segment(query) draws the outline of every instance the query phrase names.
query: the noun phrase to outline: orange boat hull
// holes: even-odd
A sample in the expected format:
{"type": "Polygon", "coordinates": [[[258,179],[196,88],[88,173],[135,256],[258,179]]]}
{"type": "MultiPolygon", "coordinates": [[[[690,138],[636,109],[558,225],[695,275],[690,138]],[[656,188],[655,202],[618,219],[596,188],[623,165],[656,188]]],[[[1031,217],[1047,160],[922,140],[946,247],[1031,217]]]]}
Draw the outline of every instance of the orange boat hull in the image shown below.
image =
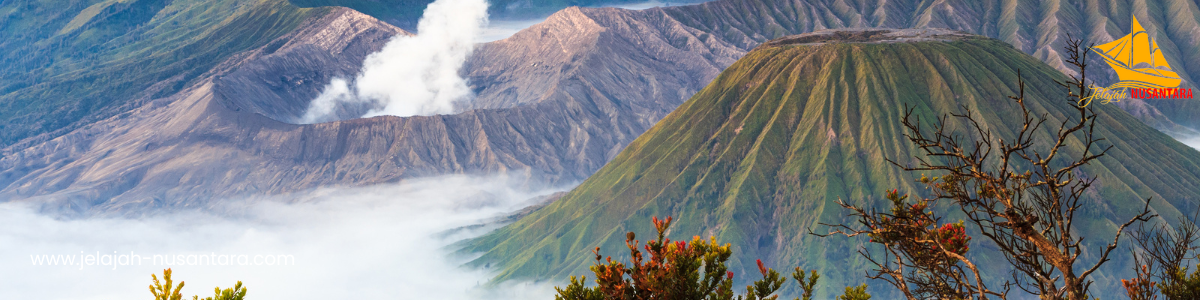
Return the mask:
{"type": "Polygon", "coordinates": [[[1109,64],[1116,73],[1122,82],[1129,81],[1134,81],[1144,83],[1157,87],[1177,87],[1183,82],[1176,72],[1151,68],[1133,69],[1126,68],[1124,65],[1101,53],[1101,56],[1105,58],[1105,62],[1109,64]]]}

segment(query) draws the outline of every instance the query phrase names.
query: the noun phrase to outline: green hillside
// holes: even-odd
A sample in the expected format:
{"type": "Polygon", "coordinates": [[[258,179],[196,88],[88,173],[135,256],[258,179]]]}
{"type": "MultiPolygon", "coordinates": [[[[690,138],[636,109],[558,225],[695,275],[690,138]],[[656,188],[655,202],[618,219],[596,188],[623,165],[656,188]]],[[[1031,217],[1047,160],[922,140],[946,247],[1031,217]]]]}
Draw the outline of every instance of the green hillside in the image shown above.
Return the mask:
{"type": "MultiPolygon", "coordinates": [[[[887,157],[906,161],[914,149],[903,136],[902,109],[907,104],[926,120],[966,105],[980,112],[984,126],[1007,138],[1020,120],[1011,116],[1018,107],[1005,97],[1016,94],[1017,70],[1025,77],[1031,110],[1046,114],[1054,125],[1069,111],[1064,91],[1053,82],[1065,77],[1047,65],[1001,41],[971,35],[950,41],[923,41],[896,43],[835,42],[817,45],[760,46],[724,71],[716,80],[629,145],[615,159],[561,199],[509,225],[466,244],[464,251],[485,253],[471,264],[496,268],[500,279],[527,278],[563,280],[570,275],[584,275],[594,256],[589,251],[599,245],[606,254],[621,254],[625,232],[650,233],[650,216],[673,216],[677,219],[667,237],[683,240],[697,234],[735,245],[731,269],[743,279],[753,273],[756,257],[782,270],[795,266],[822,270],[822,292],[864,281],[864,264],[854,252],[864,239],[820,238],[807,234],[818,223],[844,223],[846,212],[834,203],[839,199],[866,204],[881,202],[886,188],[920,193],[911,176],[886,163],[887,157]]],[[[1107,156],[1086,168],[1086,175],[1100,178],[1078,229],[1087,234],[1109,234],[1117,228],[1113,220],[1124,220],[1141,208],[1139,199],[1154,197],[1157,212],[1171,218],[1193,209],[1200,198],[1200,153],[1147,126],[1112,105],[1097,105],[1099,135],[1114,147],[1107,156]]],[[[1123,256],[1097,277],[1099,286],[1114,286],[1108,274],[1129,269],[1123,256]]],[[[984,263],[1002,263],[1003,257],[988,257],[985,244],[971,254],[984,263]]],[[[1037,133],[1049,139],[1048,127],[1037,133]]],[[[1079,148],[1072,148],[1069,155],[1078,155],[1079,148]]]]}
{"type": "MultiPolygon", "coordinates": [[[[963,31],[999,39],[1053,66],[1061,66],[1061,50],[1068,34],[1084,39],[1085,43],[1101,44],[1120,38],[1129,32],[1132,14],[1136,16],[1155,39],[1173,69],[1184,77],[1187,86],[1195,89],[1200,81],[1200,9],[1200,2],[1189,0],[1069,1],[980,1],[966,0],[938,1],[914,0],[864,1],[799,0],[795,1],[760,0],[717,0],[698,5],[671,7],[662,11],[691,28],[749,49],[761,42],[786,35],[804,33],[827,28],[944,28],[963,31]]],[[[1147,101],[1175,123],[1200,129],[1200,101],[1147,101]]],[[[1096,56],[1090,76],[1105,85],[1115,82],[1115,73],[1096,56]]]]}
{"type": "Polygon", "coordinates": [[[304,9],[293,6],[284,0],[76,0],[62,1],[17,0],[0,2],[0,68],[0,145],[10,145],[22,139],[44,133],[66,130],[123,112],[119,108],[135,100],[143,100],[173,94],[191,80],[237,52],[258,47],[292,30],[308,17],[325,13],[328,9],[304,9]]]}

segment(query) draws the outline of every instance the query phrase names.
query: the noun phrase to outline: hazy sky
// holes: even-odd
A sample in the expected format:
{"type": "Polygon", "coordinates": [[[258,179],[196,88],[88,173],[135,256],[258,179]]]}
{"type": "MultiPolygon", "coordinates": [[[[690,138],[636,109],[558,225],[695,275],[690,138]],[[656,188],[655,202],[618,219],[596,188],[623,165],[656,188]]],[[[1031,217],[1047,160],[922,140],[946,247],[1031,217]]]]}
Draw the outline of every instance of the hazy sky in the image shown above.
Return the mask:
{"type": "Polygon", "coordinates": [[[516,20],[493,20],[489,21],[488,25],[480,36],[476,40],[477,43],[490,42],[507,38],[519,31],[539,23],[545,20],[545,18],[537,18],[539,19],[516,20]]]}
{"type": "Polygon", "coordinates": [[[633,3],[621,5],[615,5],[611,7],[614,7],[635,10],[641,10],[655,7],[670,6],[684,5],[703,2],[704,1],[697,1],[694,0],[690,1],[650,1],[637,3],[633,3]]]}
{"type": "MultiPolygon", "coordinates": [[[[485,29],[483,34],[476,39],[476,42],[489,42],[503,39],[511,36],[517,32],[541,22],[546,18],[537,18],[535,19],[513,20],[491,20],[485,29]]],[[[689,3],[681,2],[672,2],[651,1],[644,2],[610,6],[621,8],[635,10],[639,10],[663,6],[685,5],[689,3]]]]}

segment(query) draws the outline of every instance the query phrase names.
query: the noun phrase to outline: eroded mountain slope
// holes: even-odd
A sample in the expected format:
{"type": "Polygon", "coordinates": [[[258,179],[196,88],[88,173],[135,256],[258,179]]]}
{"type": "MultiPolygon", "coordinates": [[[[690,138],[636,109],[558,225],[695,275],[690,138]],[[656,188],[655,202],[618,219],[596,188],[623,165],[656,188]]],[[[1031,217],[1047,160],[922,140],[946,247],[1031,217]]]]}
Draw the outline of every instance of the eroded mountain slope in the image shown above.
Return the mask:
{"type": "MultiPolygon", "coordinates": [[[[472,265],[494,267],[499,279],[536,279],[560,281],[573,275],[586,275],[594,260],[593,248],[618,259],[625,248],[626,232],[651,233],[650,216],[675,216],[669,237],[678,241],[697,236],[734,244],[731,269],[743,282],[756,279],[755,258],[785,271],[795,266],[819,270],[826,284],[817,298],[829,298],[838,293],[836,287],[861,283],[868,264],[855,252],[866,240],[811,235],[808,230],[823,231],[817,224],[853,222],[836,202],[842,200],[867,206],[880,205],[885,191],[895,188],[918,195],[926,191],[913,180],[921,175],[906,173],[887,162],[887,158],[907,163],[917,150],[905,137],[901,119],[906,107],[914,109],[921,120],[933,120],[942,115],[959,112],[962,104],[972,109],[982,126],[1009,140],[1020,126],[1017,105],[1006,97],[1017,93],[1018,71],[1025,80],[1026,101],[1035,114],[1049,117],[1047,124],[1059,124],[1071,115],[1065,92],[1055,82],[1066,78],[1054,69],[1000,41],[948,30],[911,29],[877,35],[912,38],[857,41],[839,39],[837,34],[799,36],[819,43],[807,44],[775,43],[758,47],[722,73],[717,79],[629,145],[613,160],[560,199],[503,228],[467,243],[463,253],[484,253],[472,265]]],[[[1131,117],[1128,113],[1111,106],[1097,106],[1096,134],[1104,139],[1102,147],[1113,146],[1106,156],[1083,168],[1082,176],[1098,178],[1075,225],[1088,249],[1098,249],[1111,240],[1089,238],[1113,235],[1118,224],[1135,215],[1149,197],[1156,212],[1170,220],[1195,210],[1200,199],[1200,153],[1131,117]]],[[[1115,278],[1128,278],[1129,256],[1116,257],[1095,277],[1099,291],[1118,292],[1115,278]]],[[[989,280],[1007,278],[1004,259],[978,241],[971,256],[988,269],[989,280]]],[[[1036,131],[1035,149],[1044,149],[1057,126],[1045,126],[1036,131]]],[[[1079,158],[1083,146],[1074,142],[1062,154],[1079,158]]],[[[876,284],[875,292],[895,292],[876,284]]],[[[883,294],[884,299],[901,295],[883,294]]]]}
{"type": "MultiPolygon", "coordinates": [[[[353,73],[366,55],[380,49],[393,34],[404,34],[401,30],[349,9],[334,9],[329,14],[308,20],[293,33],[227,60],[185,91],[45,142],[12,149],[0,162],[4,188],[0,197],[38,203],[46,210],[85,214],[141,214],[150,208],[205,207],[214,199],[292,191],[330,185],[359,185],[393,182],[406,178],[447,174],[510,174],[534,183],[565,184],[586,178],[659,117],[643,114],[651,105],[604,99],[604,89],[578,89],[568,97],[501,108],[475,109],[458,114],[398,118],[389,116],[306,125],[279,122],[301,112],[332,76],[353,73]]],[[[675,105],[652,103],[660,115],[675,105]]]]}
{"type": "Polygon", "coordinates": [[[0,2],[0,81],[0,141],[0,145],[11,147],[27,139],[26,144],[41,142],[104,119],[127,112],[153,99],[169,96],[181,90],[218,64],[238,53],[263,46],[268,42],[292,31],[304,20],[327,13],[329,8],[303,9],[292,6],[283,0],[230,0],[208,1],[184,0],[96,0],[46,1],[16,0],[0,2]]]}
{"type": "MultiPolygon", "coordinates": [[[[580,76],[601,76],[631,65],[648,66],[639,73],[619,77],[635,84],[603,90],[609,93],[625,93],[649,89],[655,82],[640,83],[634,79],[651,74],[660,80],[688,84],[686,90],[695,91],[714,78],[719,71],[760,43],[773,38],[823,29],[874,27],[895,28],[946,28],[979,34],[1003,41],[1064,72],[1059,52],[1069,34],[1097,44],[1114,40],[1128,33],[1132,15],[1136,15],[1153,35],[1173,68],[1194,88],[1200,68],[1200,9],[1195,1],[1177,0],[1145,0],[1122,2],[1072,1],[958,0],[939,1],[749,0],[720,0],[694,5],[651,8],[639,11],[598,8],[573,8],[565,10],[523,33],[559,36],[575,45],[594,45],[591,51],[567,50],[572,55],[560,55],[553,44],[488,44],[472,64],[471,73],[482,94],[499,95],[487,106],[494,107],[521,101],[537,101],[555,96],[544,91],[563,82],[563,74],[570,69],[580,76]],[[603,56],[611,43],[606,41],[618,41],[637,46],[630,52],[618,53],[619,57],[594,60],[576,59],[581,56],[603,56]],[[506,69],[510,77],[495,79],[506,69]],[[673,78],[662,78],[665,74],[678,74],[673,78]],[[553,56],[545,58],[533,54],[553,56]]],[[[1200,106],[1193,101],[1152,100],[1146,101],[1131,99],[1121,105],[1147,122],[1166,130],[1178,125],[1200,127],[1200,106]]],[[[679,103],[691,92],[680,92],[684,98],[641,91],[632,95],[616,95],[623,99],[653,99],[657,102],[679,103]]],[[[1113,81],[1116,73],[1098,66],[1090,76],[1105,85],[1113,81]]],[[[1094,54],[1096,66],[1104,65],[1094,54]]]]}
{"type": "MultiPolygon", "coordinates": [[[[462,72],[476,92],[475,109],[462,115],[355,120],[308,126],[287,125],[273,120],[294,120],[332,76],[352,74],[364,55],[380,48],[396,28],[360,14],[352,27],[310,21],[291,31],[287,37],[264,40],[261,45],[185,82],[171,76],[152,85],[187,90],[181,93],[117,94],[135,100],[110,114],[94,113],[77,122],[78,130],[61,129],[7,147],[0,162],[0,194],[15,199],[73,199],[77,210],[109,210],[128,202],[200,203],[213,197],[286,191],[324,185],[359,185],[395,181],[406,177],[453,173],[515,172],[542,182],[565,183],[585,179],[630,142],[758,44],[774,37],[826,28],[945,26],[995,37],[1056,66],[1057,50],[1067,32],[1079,32],[1095,42],[1123,36],[1130,12],[1138,15],[1147,28],[1157,33],[1160,46],[1181,73],[1196,69],[1196,22],[1196,3],[1172,0],[1119,3],[1031,3],[1024,1],[833,1],[723,0],[703,4],[632,11],[612,8],[568,8],[506,40],[479,45],[462,72]],[[146,134],[133,129],[153,115],[158,118],[223,120],[209,124],[148,131],[173,132],[176,136],[146,134]],[[179,178],[135,175],[144,170],[164,170],[186,175],[179,178]],[[209,151],[239,153],[239,159],[190,153],[209,151]],[[181,107],[219,103],[211,109],[188,110],[181,107]],[[256,128],[276,128],[266,134],[256,128]]],[[[1191,102],[1153,101],[1121,103],[1122,107],[1160,128],[1194,124],[1191,102]]],[[[286,13],[296,8],[280,7],[274,13],[286,13]]]]}

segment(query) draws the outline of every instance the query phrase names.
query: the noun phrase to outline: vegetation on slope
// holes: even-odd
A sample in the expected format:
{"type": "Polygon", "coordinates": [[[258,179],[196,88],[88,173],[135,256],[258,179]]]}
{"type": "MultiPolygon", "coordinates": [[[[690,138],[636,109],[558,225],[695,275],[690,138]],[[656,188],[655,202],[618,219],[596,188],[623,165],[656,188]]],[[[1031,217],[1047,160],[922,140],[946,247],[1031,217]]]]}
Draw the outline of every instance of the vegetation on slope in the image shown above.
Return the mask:
{"type": "MultiPolygon", "coordinates": [[[[652,221],[657,234],[655,239],[647,240],[643,253],[634,232],[626,233],[626,245],[630,254],[629,265],[609,258],[603,259],[597,248],[594,265],[590,268],[596,277],[596,285],[589,288],[585,277],[570,276],[570,284],[563,288],[556,287],[556,300],[642,300],[646,299],[685,300],[705,299],[710,300],[776,300],[779,296],[774,294],[786,280],[776,271],[763,265],[761,260],[757,261],[758,271],[762,278],[747,286],[744,294],[735,296],[732,284],[735,274],[727,271],[726,262],[732,254],[728,243],[722,246],[714,238],[706,241],[696,236],[690,241],[673,241],[664,237],[673,218],[660,219],[653,216],[652,221]]],[[[810,300],[812,290],[819,276],[815,271],[809,275],[799,268],[794,269],[792,276],[804,291],[803,300],[810,300]]]]}
{"type": "MultiPolygon", "coordinates": [[[[486,252],[475,263],[499,266],[499,279],[526,277],[562,278],[585,270],[593,246],[609,252],[620,248],[623,232],[649,229],[635,221],[653,215],[674,215],[679,220],[670,235],[712,237],[733,243],[735,251],[745,255],[731,259],[730,269],[744,274],[754,264],[745,257],[764,257],[767,263],[817,269],[830,281],[848,284],[860,279],[866,263],[854,255],[857,245],[850,241],[818,241],[806,233],[816,223],[842,223],[846,218],[836,202],[840,198],[859,205],[882,204],[881,192],[895,186],[913,194],[921,191],[911,178],[885,162],[886,158],[910,157],[915,149],[904,139],[901,121],[905,104],[925,119],[956,111],[960,103],[978,111],[984,126],[1004,138],[1013,134],[1016,106],[1003,97],[1015,94],[1018,68],[1026,79],[1030,110],[1048,114],[1049,123],[1059,123],[1070,107],[1054,95],[1065,94],[1053,81],[1065,79],[1061,73],[1002,42],[989,39],[969,38],[951,42],[867,43],[761,46],[723,72],[715,81],[640,137],[598,172],[561,199],[511,225],[469,243],[463,251],[486,252]]],[[[1115,231],[1115,220],[1141,208],[1140,203],[1104,199],[1160,199],[1151,205],[1163,216],[1178,216],[1200,198],[1200,153],[1143,124],[1113,106],[1097,107],[1097,134],[1113,146],[1108,155],[1082,171],[1100,179],[1077,224],[1087,234],[1115,231]]],[[[1127,267],[1127,262],[1117,261],[1103,271],[1127,267]]],[[[1080,145],[1068,145],[1067,155],[1078,155],[1080,145]]],[[[982,257],[981,262],[1000,262],[1000,257],[982,257]]],[[[1037,135],[1052,134],[1043,128],[1037,135]]]]}
{"type": "Polygon", "coordinates": [[[191,81],[235,53],[258,47],[290,31],[307,18],[324,13],[328,9],[302,9],[291,5],[284,0],[82,0],[60,1],[17,0],[3,2],[0,6],[0,68],[0,145],[10,145],[22,139],[45,133],[63,132],[122,112],[121,107],[135,105],[142,101],[175,93],[191,81]]]}
{"type": "MultiPolygon", "coordinates": [[[[1144,208],[1119,226],[1113,236],[1082,235],[1074,221],[1096,179],[1081,173],[1081,168],[1104,156],[1112,148],[1099,145],[1105,140],[1093,135],[1097,117],[1087,101],[1093,94],[1085,76],[1072,76],[1068,82],[1056,82],[1067,90],[1066,102],[1076,113],[1061,116],[1063,123],[1046,123],[1047,117],[1028,110],[1023,80],[1018,78],[1019,95],[1007,96],[1021,108],[1011,116],[1022,121],[1007,130],[1016,131],[1015,138],[999,138],[991,133],[997,128],[984,128],[972,109],[964,106],[961,113],[948,114],[931,122],[916,119],[907,107],[903,121],[908,141],[919,148],[915,164],[894,164],[907,172],[930,172],[932,179],[922,173],[919,180],[933,196],[910,203],[894,189],[886,196],[892,203],[890,210],[838,203],[850,211],[858,224],[822,224],[834,230],[827,235],[864,238],[884,246],[883,256],[860,250],[860,254],[875,265],[866,277],[885,281],[904,294],[906,299],[1005,299],[1023,291],[1043,299],[1091,300],[1092,274],[1109,260],[1127,227],[1156,218],[1149,209],[1150,199],[1146,199],[1144,208]],[[982,269],[965,256],[972,238],[966,234],[963,219],[956,224],[943,221],[943,216],[925,209],[939,204],[958,208],[971,228],[976,229],[995,252],[1003,255],[1013,271],[1011,279],[988,282],[981,279],[1005,270],[991,266],[982,269]],[[1112,242],[1097,248],[1083,246],[1084,238],[1112,242]],[[1035,132],[1042,128],[1051,128],[1051,140],[1038,140],[1035,132]],[[1081,145],[1077,156],[1066,155],[1062,150],[1072,143],[1081,145]],[[966,125],[964,129],[950,122],[949,118],[966,125]]],[[[1069,56],[1065,61],[1081,74],[1086,74],[1088,50],[1072,39],[1064,51],[1069,56]]],[[[1141,199],[1104,199],[1108,201],[1137,201],[1141,199]]]]}
{"type": "MultiPolygon", "coordinates": [[[[173,285],[172,274],[172,270],[169,268],[163,271],[163,279],[161,283],[156,274],[152,274],[152,280],[153,284],[149,285],[149,289],[155,297],[154,300],[180,300],[184,299],[180,291],[185,285],[185,281],[180,281],[178,285],[173,285]]],[[[193,300],[243,300],[247,292],[247,288],[243,287],[241,281],[237,281],[233,288],[222,289],[218,287],[214,287],[214,296],[210,297],[201,298],[197,295],[193,296],[193,300]]]]}
{"type": "MultiPolygon", "coordinates": [[[[1070,70],[1060,62],[1063,56],[1059,51],[1065,44],[1068,33],[1083,39],[1085,43],[1102,44],[1119,38],[1129,33],[1132,15],[1136,15],[1157,42],[1173,69],[1183,76],[1193,89],[1200,80],[1200,21],[1200,2],[1184,0],[1084,1],[931,1],[913,0],[855,1],[851,4],[843,1],[809,0],[787,1],[765,0],[718,0],[698,5],[663,8],[661,12],[698,32],[700,41],[712,38],[724,40],[747,50],[768,40],[791,34],[800,34],[828,28],[946,28],[973,33],[1001,40],[1062,71],[1070,70]]],[[[1156,108],[1172,121],[1181,125],[1200,128],[1200,104],[1194,101],[1148,100],[1147,104],[1156,108]]],[[[1093,68],[1089,76],[1105,85],[1115,82],[1115,73],[1106,67],[1093,68]]],[[[1098,56],[1090,62],[1102,67],[1103,63],[1098,56]]]]}

